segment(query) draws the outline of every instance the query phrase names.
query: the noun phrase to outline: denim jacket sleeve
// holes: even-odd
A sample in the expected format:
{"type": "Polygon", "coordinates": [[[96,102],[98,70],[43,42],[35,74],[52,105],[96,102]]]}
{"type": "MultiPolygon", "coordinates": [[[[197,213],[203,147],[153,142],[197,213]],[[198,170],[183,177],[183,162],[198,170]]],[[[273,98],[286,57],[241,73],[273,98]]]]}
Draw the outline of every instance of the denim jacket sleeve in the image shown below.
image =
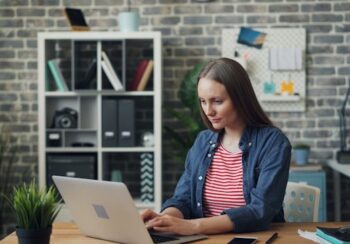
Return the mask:
{"type": "MultiPolygon", "coordinates": [[[[263,143],[262,149],[257,153],[252,153],[247,156],[249,157],[253,157],[245,161],[250,163],[254,162],[258,162],[258,166],[254,166],[256,180],[250,180],[245,177],[244,181],[251,182],[255,182],[253,186],[248,186],[248,195],[249,201],[245,207],[224,210],[222,214],[227,214],[231,220],[235,225],[234,232],[240,233],[242,232],[257,231],[267,229],[273,218],[280,212],[284,197],[286,185],[288,180],[289,168],[291,153],[291,146],[288,139],[280,132],[275,131],[271,137],[263,143]]],[[[246,172],[250,168],[245,163],[243,157],[243,167],[246,172]]],[[[251,173],[245,172],[246,175],[251,175],[251,173]]]]}
{"type": "Polygon", "coordinates": [[[191,215],[191,182],[192,182],[191,178],[190,157],[192,149],[193,148],[191,148],[188,153],[186,158],[185,165],[185,169],[177,184],[175,191],[173,196],[163,203],[161,212],[162,211],[167,208],[172,207],[174,207],[180,210],[184,216],[185,219],[189,219],[191,215]]]}

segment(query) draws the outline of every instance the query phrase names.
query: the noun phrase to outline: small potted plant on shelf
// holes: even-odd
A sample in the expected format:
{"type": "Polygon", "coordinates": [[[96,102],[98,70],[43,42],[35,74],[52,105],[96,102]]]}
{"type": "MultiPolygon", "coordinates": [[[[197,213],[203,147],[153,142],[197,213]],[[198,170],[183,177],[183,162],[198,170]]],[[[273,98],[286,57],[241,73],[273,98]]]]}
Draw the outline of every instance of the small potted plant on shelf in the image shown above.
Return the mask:
{"type": "Polygon", "coordinates": [[[52,185],[47,191],[43,190],[40,190],[36,183],[33,182],[29,184],[24,184],[14,187],[12,195],[7,199],[15,213],[16,219],[16,233],[18,238],[19,244],[49,244],[52,228],[52,224],[61,208],[61,203],[58,199],[58,194],[55,188],[52,185]]]}
{"type": "Polygon", "coordinates": [[[138,31],[140,20],[139,14],[137,12],[133,11],[131,11],[131,0],[126,0],[127,2],[127,10],[120,13],[118,17],[120,31],[125,32],[127,32],[138,31]]]}
{"type": "Polygon", "coordinates": [[[310,150],[310,146],[306,144],[295,144],[293,147],[293,158],[297,166],[298,165],[304,165],[308,163],[310,150]]]}

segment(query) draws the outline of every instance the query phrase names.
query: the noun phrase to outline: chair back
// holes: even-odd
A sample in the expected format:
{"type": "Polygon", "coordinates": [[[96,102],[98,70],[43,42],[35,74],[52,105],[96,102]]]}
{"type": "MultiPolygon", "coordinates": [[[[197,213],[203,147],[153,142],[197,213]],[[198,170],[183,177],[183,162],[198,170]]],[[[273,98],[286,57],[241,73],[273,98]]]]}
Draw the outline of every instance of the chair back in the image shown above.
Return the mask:
{"type": "Polygon", "coordinates": [[[318,214],[320,195],[320,189],[316,187],[305,184],[307,183],[302,183],[288,182],[287,185],[286,192],[283,205],[284,205],[284,214],[286,222],[318,222],[318,214]]]}

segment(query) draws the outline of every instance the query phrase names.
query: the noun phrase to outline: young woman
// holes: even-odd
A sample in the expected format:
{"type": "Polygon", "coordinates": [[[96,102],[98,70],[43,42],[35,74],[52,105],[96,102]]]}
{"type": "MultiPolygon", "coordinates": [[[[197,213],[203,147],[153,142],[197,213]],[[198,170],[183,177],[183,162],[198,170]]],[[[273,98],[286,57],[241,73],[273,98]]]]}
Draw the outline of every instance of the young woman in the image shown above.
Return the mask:
{"type": "Polygon", "coordinates": [[[202,131],[198,136],[187,156],[185,164],[185,170],[176,187],[174,195],[164,203],[160,214],[147,210],[142,213],[142,217],[148,228],[152,228],[158,231],[169,231],[184,235],[200,233],[209,234],[228,232],[247,232],[267,229],[271,222],[284,222],[284,215],[282,205],[288,176],[291,152],[291,147],[288,139],[280,130],[273,125],[259,104],[246,71],[236,61],[226,58],[210,61],[201,72],[198,78],[197,88],[202,118],[209,130],[202,131]]]}

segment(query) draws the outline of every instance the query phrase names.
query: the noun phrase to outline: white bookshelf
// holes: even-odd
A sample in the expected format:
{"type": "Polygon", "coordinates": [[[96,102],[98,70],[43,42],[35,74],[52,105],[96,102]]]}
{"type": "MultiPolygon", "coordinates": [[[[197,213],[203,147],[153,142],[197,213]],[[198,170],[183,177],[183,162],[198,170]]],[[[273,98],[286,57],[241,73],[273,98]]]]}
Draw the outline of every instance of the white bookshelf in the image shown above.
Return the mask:
{"type": "Polygon", "coordinates": [[[128,173],[128,157],[132,159],[135,172],[129,173],[135,177],[131,180],[125,179],[125,183],[129,188],[135,200],[137,207],[141,209],[147,207],[159,211],[161,204],[161,154],[162,150],[161,133],[161,77],[162,71],[161,38],[160,32],[133,32],[129,33],[109,32],[47,32],[38,34],[38,62],[39,80],[38,84],[39,134],[39,186],[44,187],[48,185],[48,155],[57,155],[70,157],[71,154],[93,154],[96,158],[96,180],[110,180],[110,171],[116,165],[121,168],[122,173],[128,173]],[[116,100],[125,98],[135,101],[135,110],[144,110],[148,112],[148,118],[140,118],[135,114],[135,145],[126,147],[122,146],[102,147],[102,101],[107,98],[116,100]],[[154,66],[150,81],[145,91],[116,91],[105,87],[108,82],[103,74],[100,60],[102,50],[107,50],[115,60],[117,72],[125,89],[136,71],[137,61],[145,57],[153,60],[154,66]],[[137,168],[137,161],[142,153],[152,154],[153,160],[153,201],[140,201],[140,192],[135,181],[137,171],[141,174],[137,168]],[[47,61],[54,58],[62,58],[62,67],[69,90],[65,92],[55,91],[48,75],[47,61]],[[51,128],[55,111],[68,107],[75,109],[78,113],[78,122],[77,128],[51,128]],[[78,72],[83,74],[88,62],[84,65],[85,55],[87,60],[96,58],[96,80],[94,86],[86,89],[78,89],[79,80],[82,76],[78,72]],[[144,131],[151,131],[154,136],[154,146],[143,146],[139,141],[141,136],[144,131]],[[61,145],[52,147],[48,145],[46,137],[48,132],[57,132],[61,137],[61,145]],[[92,146],[75,147],[70,145],[79,140],[92,143],[92,146]],[[120,155],[125,155],[124,162],[117,161],[120,155]],[[135,53],[134,57],[128,53],[135,53]],[[50,83],[49,90],[46,83],[50,83]],[[114,162],[109,162],[111,157],[114,162]]]}

